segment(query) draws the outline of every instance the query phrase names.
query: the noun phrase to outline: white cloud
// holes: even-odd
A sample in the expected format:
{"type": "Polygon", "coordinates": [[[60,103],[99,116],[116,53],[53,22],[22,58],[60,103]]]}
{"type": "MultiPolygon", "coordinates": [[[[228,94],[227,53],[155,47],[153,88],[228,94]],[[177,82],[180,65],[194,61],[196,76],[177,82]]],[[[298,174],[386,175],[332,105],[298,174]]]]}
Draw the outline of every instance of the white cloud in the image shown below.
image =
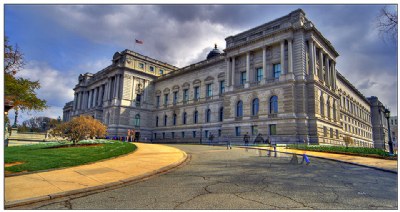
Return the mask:
{"type": "Polygon", "coordinates": [[[140,53],[172,64],[181,67],[188,65],[197,58],[205,59],[207,55],[200,56],[199,54],[203,52],[204,48],[212,48],[215,42],[221,49],[225,48],[225,38],[230,35],[237,33],[238,29],[231,28],[218,23],[213,23],[208,20],[204,20],[196,19],[189,21],[178,20],[160,12],[158,6],[128,6],[112,7],[107,12],[92,10],[96,7],[92,7],[63,6],[56,8],[58,15],[53,18],[65,27],[86,38],[98,43],[110,45],[111,44],[130,49],[134,49],[134,39],[136,38],[144,41],[144,45],[136,45],[134,50],[140,53]]]}
{"type": "Polygon", "coordinates": [[[73,98],[73,85],[76,84],[76,79],[67,73],[64,73],[51,67],[47,64],[42,62],[34,61],[30,61],[23,70],[20,71],[17,76],[30,79],[30,80],[37,81],[37,79],[42,87],[37,91],[37,95],[39,98],[47,100],[47,101],[50,106],[56,106],[60,107],[64,105],[67,101],[71,101],[73,98]]]}

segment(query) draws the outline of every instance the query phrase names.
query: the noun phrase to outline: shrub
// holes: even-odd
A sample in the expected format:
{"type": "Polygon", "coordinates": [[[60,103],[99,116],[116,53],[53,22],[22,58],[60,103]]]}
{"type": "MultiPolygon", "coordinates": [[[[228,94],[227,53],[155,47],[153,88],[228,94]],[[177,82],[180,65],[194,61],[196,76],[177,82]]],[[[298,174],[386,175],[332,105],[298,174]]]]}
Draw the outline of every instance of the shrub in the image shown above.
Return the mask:
{"type": "Polygon", "coordinates": [[[69,141],[73,142],[74,145],[81,140],[89,138],[102,137],[106,136],[106,130],[107,130],[106,126],[99,121],[95,119],[90,116],[80,116],[74,118],[68,122],[62,123],[55,127],[50,133],[51,135],[56,137],[60,137],[69,141]]]}

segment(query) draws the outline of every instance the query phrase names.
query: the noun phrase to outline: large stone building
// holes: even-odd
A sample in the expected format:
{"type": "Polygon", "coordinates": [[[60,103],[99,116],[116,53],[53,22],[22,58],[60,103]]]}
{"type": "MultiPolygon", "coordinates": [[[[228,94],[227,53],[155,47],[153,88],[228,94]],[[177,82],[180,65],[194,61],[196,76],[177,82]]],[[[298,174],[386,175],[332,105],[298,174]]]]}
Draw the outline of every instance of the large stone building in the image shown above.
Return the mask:
{"type": "Polygon", "coordinates": [[[218,139],[227,137],[234,142],[241,142],[246,131],[253,138],[259,133],[268,138],[274,143],[294,143],[306,141],[316,144],[342,145],[344,136],[351,136],[358,146],[373,147],[373,141],[371,119],[371,110],[368,100],[347,80],[336,69],[336,59],[339,55],[329,41],[315,28],[314,24],[305,17],[305,13],[299,9],[285,16],[230,37],[226,37],[226,47],[222,52],[216,47],[208,54],[206,60],[181,68],[127,50],[115,53],[111,65],[95,74],[86,73],[79,76],[79,82],[74,89],[75,93],[74,101],[67,104],[64,110],[64,118],[87,114],[99,119],[108,126],[108,135],[113,136],[126,136],[128,129],[135,129],[141,140],[150,139],[158,141],[195,142],[204,141],[211,133],[218,139]]]}

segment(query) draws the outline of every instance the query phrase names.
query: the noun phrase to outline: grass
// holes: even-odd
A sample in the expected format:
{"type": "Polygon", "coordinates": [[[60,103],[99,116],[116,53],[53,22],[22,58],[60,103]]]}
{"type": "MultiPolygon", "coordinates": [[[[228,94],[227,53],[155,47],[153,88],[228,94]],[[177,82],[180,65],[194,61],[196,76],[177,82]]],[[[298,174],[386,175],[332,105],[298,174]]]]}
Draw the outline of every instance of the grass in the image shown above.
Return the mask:
{"type": "Polygon", "coordinates": [[[90,141],[82,141],[77,144],[100,143],[103,145],[95,146],[72,147],[68,148],[50,148],[48,147],[62,146],[66,146],[71,143],[60,143],[54,142],[50,143],[18,146],[14,146],[5,148],[5,163],[22,162],[22,164],[6,167],[5,170],[12,173],[17,172],[27,172],[60,168],[75,166],[89,163],[126,154],[135,150],[136,146],[130,143],[125,143],[117,141],[99,140],[94,140],[90,141]]]}
{"type": "Polygon", "coordinates": [[[287,148],[314,151],[324,152],[337,153],[348,154],[364,156],[375,156],[385,158],[389,158],[389,157],[393,158],[393,156],[389,156],[389,153],[381,149],[370,148],[360,147],[349,147],[347,148],[343,146],[331,146],[311,145],[288,145],[287,148]]]}

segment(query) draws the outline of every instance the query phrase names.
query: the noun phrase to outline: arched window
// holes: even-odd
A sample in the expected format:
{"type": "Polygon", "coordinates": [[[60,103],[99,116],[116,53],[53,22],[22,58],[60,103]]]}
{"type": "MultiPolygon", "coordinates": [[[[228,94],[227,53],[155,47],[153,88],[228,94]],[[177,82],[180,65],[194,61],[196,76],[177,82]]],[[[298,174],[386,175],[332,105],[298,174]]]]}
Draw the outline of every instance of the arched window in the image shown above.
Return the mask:
{"type": "Polygon", "coordinates": [[[185,111],[183,114],[183,124],[186,124],[187,122],[187,114],[185,111]]]}
{"type": "Polygon", "coordinates": [[[324,112],[324,100],[323,95],[321,95],[320,100],[320,113],[323,117],[325,115],[324,112]]]}
{"type": "Polygon", "coordinates": [[[167,126],[167,118],[168,118],[166,114],[164,117],[164,126],[167,126]]]}
{"type": "Polygon", "coordinates": [[[236,109],[236,116],[238,117],[242,117],[243,115],[243,102],[241,101],[240,100],[237,104],[236,109]]]}
{"type": "Polygon", "coordinates": [[[140,127],[140,114],[136,114],[134,121],[134,126],[136,127],[140,127]]]}
{"type": "Polygon", "coordinates": [[[252,101],[252,116],[254,116],[258,115],[259,109],[259,100],[260,99],[256,98],[252,101]]]}
{"type": "Polygon", "coordinates": [[[219,121],[222,122],[223,121],[224,109],[222,106],[219,111],[219,121]]]}
{"type": "Polygon", "coordinates": [[[278,97],[276,96],[272,96],[270,99],[270,112],[271,114],[275,114],[278,113],[278,97]]]}
{"type": "Polygon", "coordinates": [[[211,118],[211,110],[209,109],[207,109],[206,114],[206,121],[207,123],[210,122],[211,118]]]}
{"type": "Polygon", "coordinates": [[[159,125],[159,117],[157,115],[156,120],[156,127],[160,126],[159,125]]]}
{"type": "Polygon", "coordinates": [[[199,123],[198,122],[198,113],[197,109],[194,113],[194,119],[193,119],[195,124],[199,123]]]}
{"type": "Polygon", "coordinates": [[[175,114],[173,114],[173,125],[175,126],[176,125],[176,121],[177,115],[175,114]]]}

